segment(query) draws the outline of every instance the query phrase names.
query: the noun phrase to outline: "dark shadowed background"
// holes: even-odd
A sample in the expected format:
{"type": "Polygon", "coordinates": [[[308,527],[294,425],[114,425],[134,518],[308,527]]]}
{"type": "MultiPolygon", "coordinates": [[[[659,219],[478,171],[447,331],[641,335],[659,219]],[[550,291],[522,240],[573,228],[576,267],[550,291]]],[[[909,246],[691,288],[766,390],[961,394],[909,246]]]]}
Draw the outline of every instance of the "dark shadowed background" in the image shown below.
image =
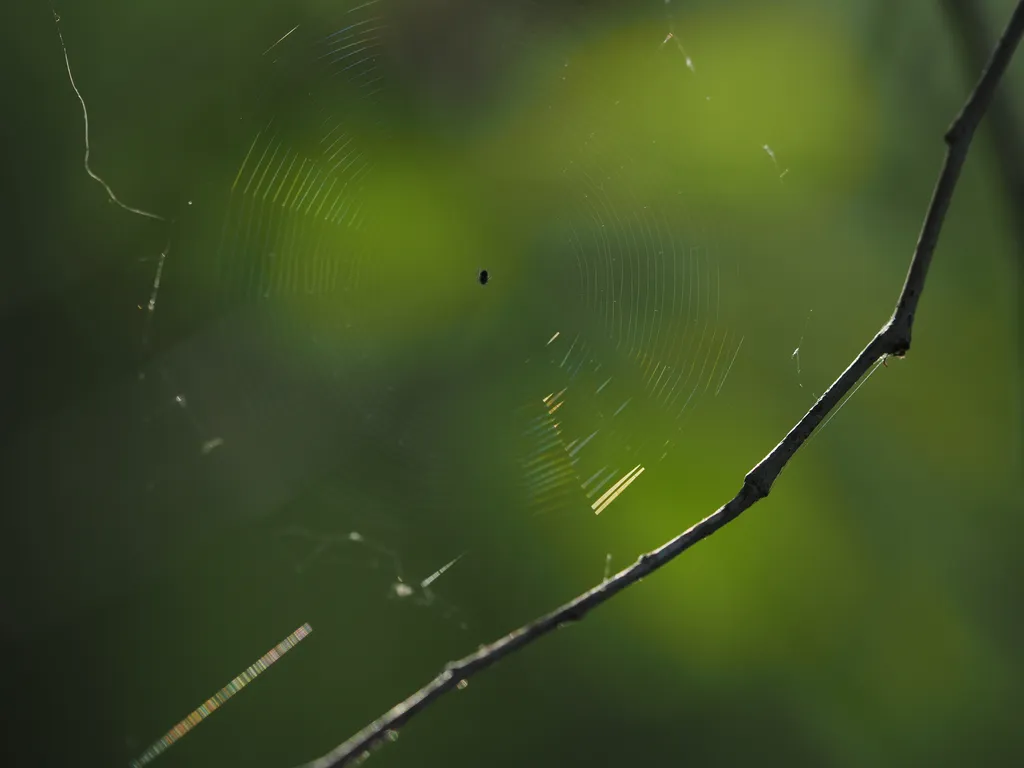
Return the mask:
{"type": "MultiPolygon", "coordinates": [[[[886,320],[900,287],[943,153],[941,136],[971,87],[956,28],[936,3],[562,2],[442,0],[21,4],[6,13],[5,196],[0,291],[0,557],[5,747],[11,766],[123,766],[305,621],[314,632],[156,760],[163,766],[292,766],[327,751],[457,658],[575,595],[716,509],[886,320]],[[117,205],[83,165],[84,114],[69,77],[58,28],[87,113],[92,167],[125,206],[117,205]]],[[[933,266],[909,357],[877,369],[750,514],[593,615],[495,667],[417,718],[370,760],[383,766],[727,765],[1018,765],[1024,763],[1024,617],[1020,293],[1024,254],[986,130],[969,158],[933,266]]],[[[1024,62],[1017,56],[1002,90],[1009,117],[1024,125],[1024,62]]],[[[1013,2],[977,5],[992,41],[1013,2]]]]}

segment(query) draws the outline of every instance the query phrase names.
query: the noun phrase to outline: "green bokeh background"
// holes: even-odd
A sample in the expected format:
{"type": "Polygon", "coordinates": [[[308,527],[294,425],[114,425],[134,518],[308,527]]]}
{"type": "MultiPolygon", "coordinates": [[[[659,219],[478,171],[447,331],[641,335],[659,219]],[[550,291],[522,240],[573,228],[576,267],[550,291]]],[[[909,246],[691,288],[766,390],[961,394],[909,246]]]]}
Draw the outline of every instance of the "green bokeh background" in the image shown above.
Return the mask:
{"type": "MultiPolygon", "coordinates": [[[[5,135],[7,187],[0,303],[5,360],[1,521],[6,744],[12,765],[123,765],[295,628],[309,621],[313,635],[161,757],[161,766],[290,766],[324,753],[460,657],[586,588],[713,511],[889,317],[942,159],[942,133],[970,89],[953,31],[936,3],[619,3],[415,2],[381,3],[389,25],[386,97],[330,105],[360,126],[378,161],[364,194],[376,223],[338,243],[374,254],[354,289],[260,300],[212,269],[232,179],[254,134],[276,113],[299,134],[320,118],[297,87],[281,87],[270,43],[299,23],[293,44],[343,28],[350,3],[96,3],[56,9],[76,82],[88,104],[94,168],[130,204],[176,219],[170,227],[118,210],[81,168],[82,122],[50,9],[33,3],[10,9],[5,135]],[[729,271],[722,292],[744,341],[723,390],[692,408],[674,450],[599,517],[587,508],[536,516],[517,497],[514,403],[541,393],[543,376],[521,362],[562,320],[588,324],[569,301],[574,267],[550,220],[564,204],[563,169],[587,152],[612,169],[608,195],[662,202],[729,271]],[[432,605],[393,597],[397,561],[410,583],[463,554],[435,584],[432,605]],[[171,243],[154,315],[145,312],[160,254],[171,243]],[[486,289],[474,282],[481,267],[494,274],[486,289]]],[[[768,499],[720,533],[576,625],[503,662],[429,709],[370,759],[385,766],[1024,764],[1024,589],[1019,308],[1024,251],[996,176],[1000,161],[982,130],[964,172],[938,249],[908,356],[881,369],[789,466],[768,499]]],[[[1024,64],[1018,55],[1002,92],[1024,125],[1024,64]]],[[[653,407],[634,416],[638,434],[657,434],[664,416],[653,407]]],[[[1012,2],[981,3],[991,30],[1005,20],[1012,2]]],[[[608,365],[630,385],[628,365],[611,355],[608,365]]]]}

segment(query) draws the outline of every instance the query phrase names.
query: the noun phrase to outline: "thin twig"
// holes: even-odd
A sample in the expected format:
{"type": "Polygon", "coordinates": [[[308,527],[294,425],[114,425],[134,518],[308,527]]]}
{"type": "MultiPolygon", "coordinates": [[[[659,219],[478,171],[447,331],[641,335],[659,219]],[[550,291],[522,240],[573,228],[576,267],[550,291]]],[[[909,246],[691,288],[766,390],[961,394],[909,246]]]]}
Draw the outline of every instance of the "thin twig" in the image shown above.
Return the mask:
{"type": "MultiPolygon", "coordinates": [[[[1016,340],[1018,377],[1024,376],[1024,216],[1019,215],[1024,209],[1024,140],[1024,125],[1015,110],[1009,96],[1005,91],[994,97],[986,117],[986,125],[996,157],[995,175],[1002,185],[1009,213],[1009,224],[1016,238],[1017,263],[1010,265],[1016,274],[1016,340]]],[[[942,5],[948,17],[955,36],[961,46],[963,67],[970,76],[982,66],[988,51],[989,30],[981,8],[972,0],[942,0],[942,5]]],[[[1024,423],[1018,407],[1017,425],[1024,423]]],[[[1024,462],[1024,453],[1017,458],[1024,462]]]]}
{"type": "MultiPolygon", "coordinates": [[[[1017,214],[1024,209],[1024,142],[1020,141],[1024,133],[1024,126],[1012,107],[1009,95],[1005,92],[994,97],[986,117],[986,124],[998,162],[994,172],[1003,187],[1006,199],[1012,213],[1009,224],[1015,231],[1021,264],[1024,268],[1024,218],[1017,214]]],[[[963,69],[971,76],[982,67],[988,54],[989,34],[982,8],[970,0],[942,0],[942,6],[945,10],[956,38],[962,50],[963,69]]]]}
{"type": "Polygon", "coordinates": [[[659,548],[640,557],[635,564],[550,613],[459,660],[448,663],[439,676],[340,745],[300,768],[323,768],[347,764],[360,758],[434,701],[466,679],[560,627],[580,620],[591,610],[652,573],[738,516],[768,494],[785,465],[821,422],[877,360],[886,355],[903,356],[910,348],[913,322],[938,237],[974,133],[1024,32],[1024,0],[1020,0],[977,86],[944,137],[947,148],[946,157],[931,200],[905,282],[892,317],[799,422],[771,452],[747,474],[737,495],[714,513],[659,548]]]}

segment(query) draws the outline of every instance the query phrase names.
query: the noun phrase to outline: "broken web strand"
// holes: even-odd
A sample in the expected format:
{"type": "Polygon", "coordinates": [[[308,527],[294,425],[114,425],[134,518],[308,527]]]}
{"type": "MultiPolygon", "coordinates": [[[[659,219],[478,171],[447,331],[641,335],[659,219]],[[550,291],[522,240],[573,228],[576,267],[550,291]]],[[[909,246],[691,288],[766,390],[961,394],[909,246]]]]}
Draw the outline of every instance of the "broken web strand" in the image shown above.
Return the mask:
{"type": "Polygon", "coordinates": [[[804,344],[804,340],[806,332],[813,310],[812,308],[808,313],[796,347],[790,357],[795,361],[797,382],[799,387],[803,388],[801,365],[801,350],[804,344]]]}
{"type": "MultiPolygon", "coordinates": [[[[302,575],[319,562],[328,559],[329,555],[338,551],[353,548],[369,553],[374,557],[366,567],[377,569],[379,565],[378,557],[387,563],[391,573],[388,597],[404,601],[408,600],[421,607],[441,606],[443,616],[448,619],[458,613],[458,608],[442,599],[431,587],[469,552],[464,552],[453,558],[426,577],[418,581],[407,579],[401,556],[396,550],[358,531],[342,533],[319,532],[303,526],[293,525],[280,532],[279,536],[303,540],[313,544],[312,549],[292,566],[297,575],[302,575]]],[[[459,627],[466,629],[466,622],[461,622],[459,627]]]]}
{"type": "Polygon", "coordinates": [[[286,32],[266,49],[261,55],[265,56],[285,40],[299,28],[300,24],[297,24],[286,32]]]}
{"type": "Polygon", "coordinates": [[[780,166],[774,150],[767,144],[763,144],[762,148],[771,160],[775,167],[776,171],[779,171],[778,176],[781,183],[789,173],[789,168],[781,168],[780,166]]]}
{"type": "Polygon", "coordinates": [[[53,16],[63,55],[69,81],[80,104],[83,117],[84,139],[84,147],[83,166],[88,176],[104,189],[110,202],[132,214],[159,221],[167,221],[164,217],[139,208],[133,207],[121,201],[109,184],[93,170],[90,164],[91,150],[89,126],[89,115],[85,100],[74,79],[67,49],[60,27],[61,18],[56,11],[52,10],[53,16]]]}
{"type": "Polygon", "coordinates": [[[668,45],[674,46],[680,53],[683,57],[687,67],[692,73],[696,74],[696,68],[692,60],[679,39],[671,28],[670,22],[670,30],[659,47],[659,49],[663,48],[668,45]]]}
{"type": "MultiPolygon", "coordinates": [[[[88,177],[102,187],[110,203],[130,214],[171,225],[173,220],[141,208],[130,205],[121,200],[107,181],[94,171],[91,165],[91,156],[90,121],[87,103],[74,78],[70,58],[60,25],[61,18],[57,12],[51,8],[69,82],[82,111],[84,152],[83,157],[83,167],[88,177]]],[[[170,237],[156,260],[154,276],[148,298],[144,306],[141,302],[138,307],[146,312],[143,341],[144,351],[148,352],[152,328],[152,320],[156,307],[166,260],[171,248],[170,237]]]]}
{"type": "MultiPolygon", "coordinates": [[[[102,187],[110,203],[131,214],[172,226],[175,220],[128,204],[121,200],[109,183],[92,168],[91,159],[90,119],[86,101],[74,78],[69,53],[60,27],[61,17],[54,9],[53,17],[69,82],[81,108],[83,123],[83,140],[84,146],[83,167],[88,177],[102,187]]],[[[172,247],[170,234],[167,242],[156,258],[153,277],[146,302],[137,304],[140,311],[145,313],[142,338],[142,354],[145,359],[151,352],[153,325],[164,274],[166,262],[172,247]]],[[[188,407],[186,397],[174,387],[165,368],[161,366],[159,372],[165,390],[177,392],[170,404],[183,412],[200,441],[200,453],[204,456],[224,442],[221,438],[211,437],[188,407]]],[[[145,373],[140,370],[138,376],[140,381],[145,380],[145,373]]]]}
{"type": "MultiPolygon", "coordinates": [[[[431,604],[435,601],[436,597],[430,586],[464,557],[467,552],[463,552],[436,570],[430,575],[420,581],[419,586],[426,606],[431,604]]],[[[461,628],[465,629],[466,625],[463,623],[461,628]]]]}
{"type": "Polygon", "coordinates": [[[676,34],[675,21],[671,0],[664,0],[666,22],[668,29],[666,36],[659,47],[659,51],[669,46],[675,49],[682,57],[688,70],[694,75],[698,72],[692,59],[686,50],[680,37],[676,34]]]}
{"type": "MultiPolygon", "coordinates": [[[[90,124],[87,104],[74,78],[68,52],[60,26],[61,17],[53,10],[54,20],[69,81],[82,110],[84,151],[83,166],[87,175],[104,189],[110,202],[128,213],[173,226],[176,220],[124,203],[117,195],[109,183],[95,172],[90,163],[91,157],[90,124]]],[[[156,258],[153,277],[145,304],[139,303],[137,308],[145,313],[142,340],[143,359],[151,354],[153,325],[167,260],[172,248],[171,235],[156,258]]],[[[223,438],[212,436],[188,407],[186,396],[174,386],[166,369],[161,364],[158,368],[164,392],[175,392],[170,405],[183,413],[200,442],[199,453],[204,456],[223,444],[223,438]]],[[[145,381],[145,371],[139,370],[138,377],[140,381],[145,381]]],[[[186,203],[191,206],[191,200],[186,203]]]]}
{"type": "Polygon", "coordinates": [[[152,761],[172,746],[192,729],[263,672],[312,632],[311,626],[307,623],[297,629],[201,705],[182,720],[130,764],[134,768],[140,768],[152,761]]]}

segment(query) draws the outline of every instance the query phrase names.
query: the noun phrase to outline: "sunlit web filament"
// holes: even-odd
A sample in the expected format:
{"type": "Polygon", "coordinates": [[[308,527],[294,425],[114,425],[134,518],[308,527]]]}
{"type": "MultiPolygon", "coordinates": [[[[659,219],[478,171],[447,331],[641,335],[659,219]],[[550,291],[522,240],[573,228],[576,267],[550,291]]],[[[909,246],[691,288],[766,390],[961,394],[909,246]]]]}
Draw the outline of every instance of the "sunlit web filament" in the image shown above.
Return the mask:
{"type": "Polygon", "coordinates": [[[131,206],[121,201],[107,182],[93,171],[89,161],[91,152],[89,129],[89,118],[86,103],[74,79],[66,46],[59,26],[60,18],[54,11],[54,20],[57,27],[58,35],[65,61],[68,78],[82,109],[84,126],[84,152],[83,165],[87,175],[104,188],[110,201],[126,211],[143,217],[161,221],[166,220],[162,216],[131,206]]]}
{"type": "Polygon", "coordinates": [[[433,574],[422,580],[420,585],[422,589],[426,590],[429,586],[461,559],[465,553],[459,555],[437,570],[433,574]]]}
{"type": "Polygon", "coordinates": [[[150,762],[171,746],[200,722],[292,648],[313,631],[307,622],[296,630],[230,682],[171,729],[160,739],[152,745],[138,758],[131,762],[132,768],[138,768],[150,762]]]}
{"type": "Polygon", "coordinates": [[[685,50],[681,42],[675,34],[674,32],[670,31],[661,44],[662,47],[672,41],[683,56],[687,67],[692,73],[696,74],[696,68],[691,58],[685,50]]]}
{"type": "Polygon", "coordinates": [[[261,54],[265,56],[267,53],[282,42],[298,29],[300,25],[296,23],[296,25],[283,35],[269,47],[261,54]]]}
{"type": "Polygon", "coordinates": [[[881,357],[873,366],[866,375],[819,427],[815,433],[821,433],[830,422],[856,394],[859,390],[885,362],[886,357],[881,357]]]}
{"type": "Polygon", "coordinates": [[[605,509],[641,474],[646,470],[643,466],[638,465],[625,475],[610,488],[596,501],[592,505],[595,515],[599,514],[605,509]]]}

